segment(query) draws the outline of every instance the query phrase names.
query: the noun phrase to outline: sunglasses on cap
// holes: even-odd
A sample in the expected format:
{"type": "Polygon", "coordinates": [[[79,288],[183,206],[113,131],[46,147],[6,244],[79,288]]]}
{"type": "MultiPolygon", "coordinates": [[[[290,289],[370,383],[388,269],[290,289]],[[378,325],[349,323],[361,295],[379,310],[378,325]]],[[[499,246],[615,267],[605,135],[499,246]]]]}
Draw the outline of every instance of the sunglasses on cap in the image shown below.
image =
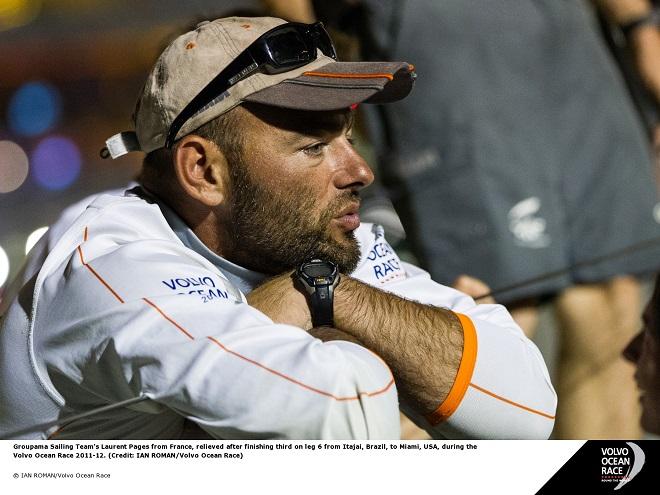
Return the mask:
{"type": "Polygon", "coordinates": [[[165,147],[170,148],[174,142],[177,134],[181,128],[189,119],[212,106],[224,98],[227,90],[239,82],[255,73],[276,74],[299,68],[317,59],[317,48],[325,55],[336,60],[337,55],[330,37],[320,21],[314,24],[290,23],[277,26],[263,34],[243,51],[193,98],[172,122],[166,138],[165,147]]]}

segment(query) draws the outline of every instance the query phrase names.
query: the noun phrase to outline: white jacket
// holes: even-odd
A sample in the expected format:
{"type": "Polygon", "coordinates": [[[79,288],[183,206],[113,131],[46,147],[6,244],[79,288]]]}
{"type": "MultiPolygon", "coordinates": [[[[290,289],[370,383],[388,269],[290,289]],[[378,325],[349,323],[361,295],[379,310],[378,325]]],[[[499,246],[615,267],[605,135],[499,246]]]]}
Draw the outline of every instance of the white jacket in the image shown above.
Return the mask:
{"type": "MultiPolygon", "coordinates": [[[[399,437],[398,397],[392,374],[382,359],[359,345],[342,341],[323,343],[297,327],[273,323],[267,316],[247,304],[244,295],[265,277],[235,265],[209,251],[172,211],[135,196],[100,196],[73,223],[40,263],[40,270],[23,286],[0,322],[0,435],[130,398],[147,396],[150,400],[71,423],[57,432],[58,438],[179,438],[186,417],[215,437],[227,439],[281,438],[371,439],[399,437]]],[[[541,355],[500,305],[476,305],[471,298],[432,281],[426,272],[399,260],[377,227],[365,223],[356,232],[363,255],[354,277],[379,288],[423,303],[446,307],[460,314],[465,336],[464,354],[456,381],[445,403],[426,419],[400,406],[436,438],[547,438],[552,430],[556,398],[541,355]]],[[[56,432],[54,427],[23,438],[45,438],[56,432]]]]}

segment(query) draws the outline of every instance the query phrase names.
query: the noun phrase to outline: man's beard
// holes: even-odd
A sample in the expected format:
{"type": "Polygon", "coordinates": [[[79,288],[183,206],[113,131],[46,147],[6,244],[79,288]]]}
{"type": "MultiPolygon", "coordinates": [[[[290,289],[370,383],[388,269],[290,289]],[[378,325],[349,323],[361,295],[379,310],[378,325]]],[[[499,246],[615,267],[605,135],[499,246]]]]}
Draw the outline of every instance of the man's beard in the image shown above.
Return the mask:
{"type": "Polygon", "coordinates": [[[314,258],[331,261],[337,264],[340,272],[350,274],[355,270],[360,258],[360,250],[353,231],[343,233],[341,242],[332,237],[330,226],[332,219],[337,217],[344,208],[358,201],[358,192],[344,191],[330,203],[319,219],[313,218],[316,199],[310,188],[304,186],[292,189],[285,195],[278,195],[252,180],[245,164],[240,160],[231,166],[231,213],[230,224],[233,248],[230,260],[248,269],[270,274],[278,274],[297,268],[302,262],[314,258]]]}

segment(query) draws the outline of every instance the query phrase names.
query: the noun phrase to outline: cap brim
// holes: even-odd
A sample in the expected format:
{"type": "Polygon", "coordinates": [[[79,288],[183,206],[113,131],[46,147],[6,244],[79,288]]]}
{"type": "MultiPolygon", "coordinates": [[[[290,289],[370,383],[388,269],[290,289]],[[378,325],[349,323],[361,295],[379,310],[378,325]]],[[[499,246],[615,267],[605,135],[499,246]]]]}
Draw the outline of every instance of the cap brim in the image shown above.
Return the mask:
{"type": "Polygon", "coordinates": [[[377,104],[393,102],[402,99],[410,93],[416,76],[412,65],[404,62],[333,62],[311,72],[306,72],[296,78],[290,79],[247,96],[244,101],[292,109],[321,111],[342,109],[357,103],[372,103],[377,104]]]}

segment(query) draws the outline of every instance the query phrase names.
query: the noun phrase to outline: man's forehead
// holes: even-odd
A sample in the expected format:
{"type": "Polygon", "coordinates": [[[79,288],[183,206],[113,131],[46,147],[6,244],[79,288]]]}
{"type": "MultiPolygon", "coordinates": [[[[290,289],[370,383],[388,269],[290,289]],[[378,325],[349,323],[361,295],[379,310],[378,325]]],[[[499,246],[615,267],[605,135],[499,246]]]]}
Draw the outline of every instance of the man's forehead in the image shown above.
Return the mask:
{"type": "Polygon", "coordinates": [[[331,111],[302,111],[249,103],[243,106],[250,114],[266,125],[283,130],[300,134],[317,136],[328,133],[337,133],[351,127],[353,122],[353,111],[346,109],[331,111]]]}

